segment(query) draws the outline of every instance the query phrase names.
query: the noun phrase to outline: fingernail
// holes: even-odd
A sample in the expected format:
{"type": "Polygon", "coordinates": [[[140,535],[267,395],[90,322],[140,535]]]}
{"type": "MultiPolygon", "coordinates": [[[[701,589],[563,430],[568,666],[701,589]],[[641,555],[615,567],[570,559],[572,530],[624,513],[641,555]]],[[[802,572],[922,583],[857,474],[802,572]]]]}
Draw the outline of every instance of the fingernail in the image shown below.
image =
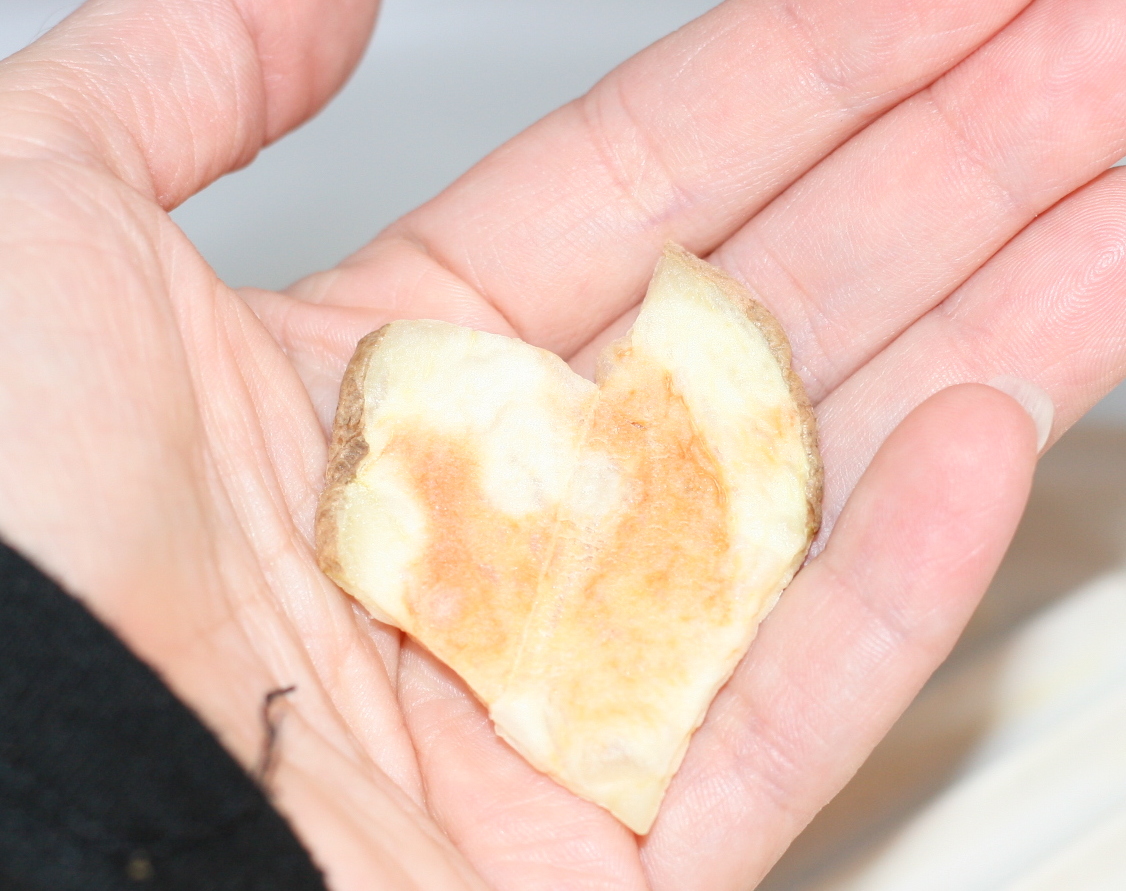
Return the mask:
{"type": "Polygon", "coordinates": [[[988,384],[1012,397],[1025,409],[1034,422],[1037,433],[1037,447],[1039,452],[1043,449],[1050,435],[1054,419],[1055,409],[1051,398],[1047,392],[1036,384],[1022,378],[1008,375],[1001,375],[989,381],[988,384]]]}

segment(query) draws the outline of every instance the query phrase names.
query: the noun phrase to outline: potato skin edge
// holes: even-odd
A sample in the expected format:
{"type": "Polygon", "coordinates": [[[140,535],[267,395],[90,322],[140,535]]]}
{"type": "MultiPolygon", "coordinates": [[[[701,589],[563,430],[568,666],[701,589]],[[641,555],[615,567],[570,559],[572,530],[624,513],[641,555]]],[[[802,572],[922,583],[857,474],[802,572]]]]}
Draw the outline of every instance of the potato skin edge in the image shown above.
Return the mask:
{"type": "Polygon", "coordinates": [[[369,453],[369,445],[364,437],[365,383],[370,360],[385,335],[386,325],[360,339],[342,378],[339,400],[335,416],[325,475],[325,488],[318,503],[314,527],[315,548],[318,564],[323,572],[339,584],[345,579],[339,559],[338,539],[339,527],[338,516],[347,486],[354,480],[359,466],[369,453]]]}

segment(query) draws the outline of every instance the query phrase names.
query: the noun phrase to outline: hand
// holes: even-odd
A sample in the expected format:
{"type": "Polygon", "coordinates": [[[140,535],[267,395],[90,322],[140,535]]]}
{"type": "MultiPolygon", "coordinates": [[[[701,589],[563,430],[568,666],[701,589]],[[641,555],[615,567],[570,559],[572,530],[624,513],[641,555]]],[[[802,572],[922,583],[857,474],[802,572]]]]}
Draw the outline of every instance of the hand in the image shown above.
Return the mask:
{"type": "Polygon", "coordinates": [[[807,821],[849,777],[949,649],[998,563],[1023,507],[1038,445],[1032,423],[1013,401],[990,387],[949,385],[1015,374],[1046,388],[1056,405],[1058,435],[1123,375],[1126,180],[1105,168],[1126,151],[1126,10],[1118,0],[855,0],[731,1],[622,66],[586,96],[533,127],[341,265],[277,293],[226,288],[165,213],[313,113],[354,66],[376,9],[369,0],[95,0],[0,71],[0,533],[78,594],[195,709],[249,769],[261,754],[263,694],[290,685],[271,788],[335,889],[741,889],[753,886],[807,821]],[[495,737],[481,708],[448,671],[394,631],[369,619],[315,569],[309,538],[326,455],[325,432],[343,365],[360,335],[396,317],[434,317],[529,339],[588,369],[597,347],[627,326],[662,241],[671,238],[705,254],[759,291],[792,337],[797,367],[818,407],[827,472],[825,549],[800,573],[698,732],[651,835],[641,843],[605,813],[537,774],[495,737]]]}

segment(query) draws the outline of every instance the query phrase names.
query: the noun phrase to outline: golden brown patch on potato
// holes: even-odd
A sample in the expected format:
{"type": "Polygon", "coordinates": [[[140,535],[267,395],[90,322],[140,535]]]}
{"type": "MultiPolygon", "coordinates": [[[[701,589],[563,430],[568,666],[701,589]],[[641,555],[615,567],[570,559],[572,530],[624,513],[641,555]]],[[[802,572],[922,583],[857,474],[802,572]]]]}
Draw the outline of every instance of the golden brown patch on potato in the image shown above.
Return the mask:
{"type": "Polygon", "coordinates": [[[495,697],[509,668],[530,610],[545,557],[553,519],[546,511],[515,519],[491,505],[482,487],[480,462],[471,445],[463,439],[430,432],[414,431],[392,437],[384,453],[400,460],[415,488],[427,519],[429,542],[423,558],[411,573],[405,599],[412,626],[408,630],[457,671],[485,701],[495,697]]]}
{"type": "Polygon", "coordinates": [[[489,702],[502,691],[539,591],[548,599],[531,633],[541,641],[551,634],[555,653],[562,647],[581,669],[572,676],[576,689],[559,691],[567,699],[585,701],[584,720],[596,721],[607,709],[638,708],[638,698],[629,695],[631,679],[648,686],[676,676],[686,627],[727,623],[731,608],[729,586],[721,565],[729,545],[724,490],[718,465],[697,432],[666,371],[628,356],[604,382],[588,430],[585,448],[605,455],[629,484],[622,501],[596,529],[580,528],[571,512],[544,511],[513,518],[492,504],[483,489],[480,462],[468,441],[421,430],[393,437],[383,453],[406,469],[427,518],[429,545],[411,574],[405,599],[412,633],[463,676],[479,696],[489,702]],[[606,671],[621,677],[625,690],[580,690],[583,676],[607,678],[606,671]]]}
{"type": "MultiPolygon", "coordinates": [[[[697,431],[682,398],[674,391],[670,373],[654,365],[627,355],[620,368],[604,382],[586,446],[607,452],[633,482],[634,495],[612,541],[606,543],[599,574],[588,588],[588,605],[593,606],[605,600],[599,593],[611,580],[617,590],[639,603],[667,610],[681,608],[686,616],[696,616],[707,597],[716,593],[716,565],[728,549],[725,494],[719,466],[697,431]]],[[[726,621],[726,610],[720,603],[710,605],[724,614],[711,617],[718,622],[726,621]]]]}
{"type": "Polygon", "coordinates": [[[725,625],[730,619],[732,591],[724,567],[729,544],[724,488],[718,464],[693,425],[683,399],[674,391],[669,373],[627,353],[604,381],[586,441],[586,449],[606,454],[630,483],[627,496],[599,541],[583,543],[584,530],[565,520],[545,588],[552,592],[553,608],[539,612],[544,627],[533,629],[534,637],[551,640],[549,661],[553,680],[553,698],[575,727],[561,730],[564,734],[584,732],[580,724],[604,728],[618,719],[636,721],[642,711],[658,722],[660,705],[650,694],[662,686],[680,681],[685,668],[684,652],[699,644],[691,629],[725,625]],[[597,557],[583,569],[582,564],[589,553],[597,557]]]}

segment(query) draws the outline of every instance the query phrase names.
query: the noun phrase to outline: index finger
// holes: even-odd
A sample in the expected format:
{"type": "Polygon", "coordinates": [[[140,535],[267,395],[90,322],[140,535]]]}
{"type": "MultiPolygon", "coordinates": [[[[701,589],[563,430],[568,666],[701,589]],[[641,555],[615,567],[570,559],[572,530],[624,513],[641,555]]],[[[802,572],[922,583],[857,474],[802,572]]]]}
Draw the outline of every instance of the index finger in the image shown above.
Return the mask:
{"type": "Polygon", "coordinates": [[[410,315],[412,298],[391,294],[376,284],[429,281],[427,293],[417,298],[427,306],[465,305],[468,292],[492,307],[522,338],[568,356],[639,297],[661,243],[672,238],[698,253],[707,253],[812,165],[879,114],[956,64],[1016,15],[1028,0],[925,2],[921,0],[769,0],[730,0],[628,62],[580,99],[553,114],[490,156],[437,198],[404,219],[338,269],[303,283],[296,292],[326,303],[392,309],[395,315],[410,315]]]}

